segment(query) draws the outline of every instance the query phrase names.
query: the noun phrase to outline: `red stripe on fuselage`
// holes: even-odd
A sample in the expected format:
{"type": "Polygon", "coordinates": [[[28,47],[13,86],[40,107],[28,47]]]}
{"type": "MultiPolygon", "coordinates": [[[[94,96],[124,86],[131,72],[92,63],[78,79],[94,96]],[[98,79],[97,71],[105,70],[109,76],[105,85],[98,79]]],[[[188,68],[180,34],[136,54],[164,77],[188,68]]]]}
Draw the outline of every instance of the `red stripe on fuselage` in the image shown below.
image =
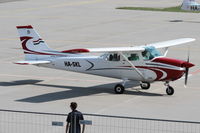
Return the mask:
{"type": "Polygon", "coordinates": [[[28,26],[16,26],[17,29],[25,28],[28,29],[32,29],[34,28],[30,25],[26,25],[28,26]]]}
{"type": "Polygon", "coordinates": [[[32,39],[32,37],[24,36],[25,37],[20,37],[20,39],[22,42],[22,46],[24,50],[27,50],[23,52],[26,54],[31,54],[44,55],[60,55],[58,54],[46,53],[34,51],[28,49],[26,45],[27,41],[31,39],[32,39]]]}
{"type": "Polygon", "coordinates": [[[87,49],[73,49],[69,50],[61,51],[63,53],[84,53],[91,52],[87,49]]]}
{"type": "Polygon", "coordinates": [[[39,38],[38,40],[32,42],[37,42],[43,39],[39,38]]]}
{"type": "Polygon", "coordinates": [[[152,60],[152,62],[155,62],[162,63],[175,66],[179,67],[183,67],[183,64],[187,61],[183,61],[181,60],[175,59],[164,57],[159,57],[152,60]]]}
{"type": "Polygon", "coordinates": [[[25,65],[29,65],[29,63],[16,63],[14,64],[25,65]]]}
{"type": "MultiPolygon", "coordinates": [[[[150,70],[156,73],[157,76],[155,80],[153,81],[173,81],[178,79],[182,77],[185,72],[184,70],[178,70],[163,68],[159,67],[155,67],[141,66],[135,66],[136,68],[140,68],[150,70]],[[162,71],[166,72],[167,76],[163,79],[161,79],[163,75],[163,72],[162,71]]],[[[127,67],[132,68],[132,66],[119,66],[122,67],[127,67]]]]}
{"type": "Polygon", "coordinates": [[[182,77],[185,72],[184,70],[177,70],[164,68],[158,67],[151,67],[141,66],[137,66],[137,68],[141,68],[150,70],[154,71],[157,75],[157,79],[156,77],[155,81],[166,81],[171,80],[173,81],[178,79],[182,77]],[[159,79],[164,75],[162,74],[161,76],[161,72],[161,71],[166,72],[167,76],[167,77],[163,79],[159,79]],[[162,70],[160,71],[158,71],[159,69],[162,70]]]}

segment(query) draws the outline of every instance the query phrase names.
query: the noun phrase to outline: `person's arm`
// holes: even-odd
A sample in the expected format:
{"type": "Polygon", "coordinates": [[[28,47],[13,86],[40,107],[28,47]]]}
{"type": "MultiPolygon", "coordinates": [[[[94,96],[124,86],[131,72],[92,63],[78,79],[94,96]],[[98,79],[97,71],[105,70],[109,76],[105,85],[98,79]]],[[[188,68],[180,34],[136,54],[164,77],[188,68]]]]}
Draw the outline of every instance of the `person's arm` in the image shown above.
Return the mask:
{"type": "Polygon", "coordinates": [[[82,127],[82,133],[84,133],[85,129],[85,124],[83,124],[82,127]]]}
{"type": "MultiPolygon", "coordinates": [[[[84,133],[85,129],[85,124],[83,124],[82,127],[82,132],[80,133],[84,133]]],[[[84,120],[83,114],[81,112],[80,119],[80,120],[84,120]]]]}
{"type": "Polygon", "coordinates": [[[69,127],[69,123],[67,121],[66,128],[66,133],[68,132],[69,127]]]}

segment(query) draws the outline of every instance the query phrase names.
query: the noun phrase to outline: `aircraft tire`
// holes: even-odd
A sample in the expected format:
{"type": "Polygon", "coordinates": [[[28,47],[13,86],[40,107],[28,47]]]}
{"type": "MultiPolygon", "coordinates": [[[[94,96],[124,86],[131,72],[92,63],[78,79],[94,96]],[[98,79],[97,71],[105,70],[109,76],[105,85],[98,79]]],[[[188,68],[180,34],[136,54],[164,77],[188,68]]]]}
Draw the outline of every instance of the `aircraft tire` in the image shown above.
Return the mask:
{"type": "Polygon", "coordinates": [[[150,87],[150,83],[146,82],[142,82],[141,84],[140,82],[140,87],[145,90],[148,90],[150,87]]]}
{"type": "Polygon", "coordinates": [[[173,87],[169,86],[168,86],[166,90],[167,95],[173,95],[174,94],[174,90],[173,87]]]}
{"type": "Polygon", "coordinates": [[[115,93],[118,94],[123,94],[125,89],[125,87],[123,85],[119,84],[117,84],[114,89],[115,93]]]}

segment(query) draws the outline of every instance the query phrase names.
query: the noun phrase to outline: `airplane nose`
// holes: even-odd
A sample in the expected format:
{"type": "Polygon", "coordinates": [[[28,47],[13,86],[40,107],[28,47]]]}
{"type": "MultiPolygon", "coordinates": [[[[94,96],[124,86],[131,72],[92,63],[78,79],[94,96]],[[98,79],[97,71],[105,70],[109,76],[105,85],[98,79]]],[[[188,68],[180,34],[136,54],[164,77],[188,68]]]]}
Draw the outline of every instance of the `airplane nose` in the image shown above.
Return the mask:
{"type": "Polygon", "coordinates": [[[195,65],[193,64],[188,62],[184,62],[184,64],[183,62],[181,66],[187,68],[193,67],[195,65]]]}
{"type": "Polygon", "coordinates": [[[176,66],[185,68],[189,68],[194,66],[195,65],[189,62],[184,61],[176,59],[169,58],[165,57],[159,57],[161,58],[156,58],[152,61],[155,62],[163,63],[176,66]]]}

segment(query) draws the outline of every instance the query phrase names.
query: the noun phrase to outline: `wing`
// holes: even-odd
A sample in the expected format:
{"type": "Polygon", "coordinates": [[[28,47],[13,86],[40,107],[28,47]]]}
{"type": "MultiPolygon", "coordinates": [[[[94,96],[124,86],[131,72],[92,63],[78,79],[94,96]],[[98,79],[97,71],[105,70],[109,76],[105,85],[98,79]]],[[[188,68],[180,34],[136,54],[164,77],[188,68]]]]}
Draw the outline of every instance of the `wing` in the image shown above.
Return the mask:
{"type": "Polygon", "coordinates": [[[103,48],[95,48],[79,49],[74,49],[62,51],[60,52],[65,53],[97,53],[112,52],[120,52],[131,51],[135,51],[135,52],[139,51],[143,51],[146,49],[140,46],[136,47],[138,46],[133,46],[135,47],[109,47],[105,48],[107,47],[103,48]]]}
{"type": "Polygon", "coordinates": [[[39,61],[20,61],[14,62],[15,64],[26,65],[32,65],[43,64],[47,64],[51,62],[49,61],[45,61],[41,60],[39,61]]]}
{"type": "Polygon", "coordinates": [[[154,46],[156,48],[165,48],[178,45],[185,44],[186,43],[195,41],[197,39],[191,38],[183,38],[179,39],[173,40],[161,42],[150,44],[147,45],[150,46],[154,46]]]}
{"type": "MultiPolygon", "coordinates": [[[[116,47],[100,48],[94,48],[78,49],[73,49],[62,51],[60,52],[63,53],[96,53],[113,52],[124,52],[131,51],[135,52],[144,51],[146,44],[145,46],[140,46],[124,47],[116,47]]],[[[194,41],[196,40],[192,38],[182,38],[180,39],[172,40],[168,41],[155,43],[146,45],[148,46],[154,46],[156,48],[163,48],[179,45],[194,41]]]]}

